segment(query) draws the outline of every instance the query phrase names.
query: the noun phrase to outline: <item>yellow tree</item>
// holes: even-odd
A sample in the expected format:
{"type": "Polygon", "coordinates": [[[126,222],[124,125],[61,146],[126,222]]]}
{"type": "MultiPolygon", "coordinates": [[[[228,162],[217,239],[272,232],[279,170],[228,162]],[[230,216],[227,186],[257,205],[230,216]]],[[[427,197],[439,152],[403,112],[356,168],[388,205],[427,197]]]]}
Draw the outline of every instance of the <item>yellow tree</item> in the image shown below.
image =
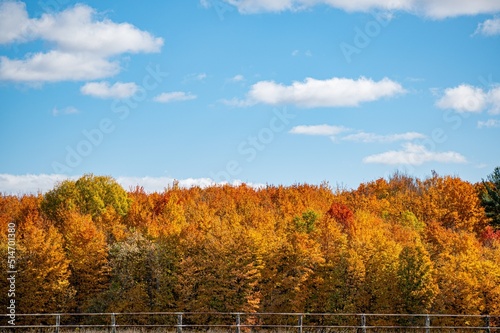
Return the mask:
{"type": "Polygon", "coordinates": [[[264,268],[262,274],[262,281],[261,288],[263,292],[262,310],[266,312],[304,312],[312,283],[311,282],[315,272],[319,267],[325,263],[320,244],[315,240],[313,234],[316,233],[316,224],[320,217],[314,211],[308,210],[303,213],[301,217],[296,217],[293,221],[287,235],[283,238],[275,250],[264,258],[264,268]]]}
{"type": "Polygon", "coordinates": [[[353,214],[346,206],[335,202],[324,217],[320,219],[316,225],[317,231],[314,236],[317,242],[320,244],[321,252],[325,260],[314,272],[310,280],[309,293],[306,308],[306,312],[343,312],[348,302],[347,297],[346,278],[347,278],[345,261],[348,241],[347,236],[342,230],[350,229],[354,221],[353,214]]]}
{"type": "Polygon", "coordinates": [[[498,265],[493,257],[489,257],[491,252],[485,250],[473,233],[462,231],[454,231],[438,225],[431,225],[431,230],[427,231],[434,237],[427,237],[432,249],[437,281],[440,291],[436,298],[433,312],[467,314],[477,314],[498,313],[499,290],[498,286],[500,274],[498,265]]]}
{"type": "Polygon", "coordinates": [[[154,216],[153,203],[152,196],[147,194],[142,187],[138,186],[128,193],[129,198],[130,202],[130,206],[127,214],[124,219],[124,223],[127,227],[131,228],[135,228],[139,230],[143,233],[146,233],[147,227],[152,221],[154,216]]]}
{"type": "Polygon", "coordinates": [[[398,260],[401,246],[394,241],[390,231],[390,225],[386,223],[381,219],[366,212],[356,212],[356,219],[357,229],[351,237],[350,248],[357,255],[353,258],[359,258],[363,263],[365,274],[362,294],[364,298],[360,303],[364,308],[356,310],[377,313],[391,313],[395,311],[395,305],[393,301],[397,296],[397,287],[392,283],[386,283],[389,281],[396,281],[398,260]]]}
{"type": "Polygon", "coordinates": [[[107,288],[109,277],[108,250],[105,236],[103,232],[97,229],[90,215],[81,215],[76,212],[67,214],[64,222],[63,231],[65,242],[65,249],[69,262],[69,266],[71,273],[70,281],[76,292],[75,299],[77,311],[85,312],[86,310],[93,301],[93,297],[107,288]]]}
{"type": "Polygon", "coordinates": [[[435,175],[422,183],[424,193],[422,197],[421,214],[426,222],[436,221],[448,228],[472,232],[481,233],[488,223],[485,213],[474,187],[471,183],[464,181],[457,177],[441,177],[435,175]]]}
{"type": "Polygon", "coordinates": [[[258,249],[258,244],[251,232],[239,225],[236,211],[225,210],[224,216],[218,216],[218,221],[208,229],[191,232],[187,240],[194,236],[196,241],[190,241],[190,246],[186,250],[181,260],[178,272],[179,294],[179,307],[185,311],[254,312],[258,310],[260,302],[260,292],[256,289],[260,278],[261,262],[258,249]],[[202,237],[195,235],[201,231],[206,232],[202,237]]]}
{"type": "Polygon", "coordinates": [[[69,263],[65,255],[63,247],[63,238],[54,227],[49,227],[46,231],[31,223],[26,223],[20,233],[21,235],[18,245],[18,278],[16,281],[16,301],[19,301],[19,313],[59,312],[68,310],[68,305],[71,304],[74,293],[69,281],[70,276],[69,263]]]}

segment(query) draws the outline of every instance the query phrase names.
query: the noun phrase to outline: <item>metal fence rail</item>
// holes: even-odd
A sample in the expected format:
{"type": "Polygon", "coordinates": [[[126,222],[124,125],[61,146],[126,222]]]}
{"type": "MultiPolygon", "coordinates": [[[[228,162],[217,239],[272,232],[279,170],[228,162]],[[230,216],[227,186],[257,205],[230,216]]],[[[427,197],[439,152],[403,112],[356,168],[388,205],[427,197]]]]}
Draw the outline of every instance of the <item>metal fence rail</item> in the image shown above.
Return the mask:
{"type": "Polygon", "coordinates": [[[39,314],[16,314],[13,326],[12,315],[5,314],[1,315],[0,331],[25,331],[31,329],[37,329],[41,331],[58,333],[63,329],[83,329],[106,330],[113,333],[133,329],[161,329],[172,332],[181,333],[185,331],[206,330],[210,329],[237,333],[264,330],[284,331],[300,333],[307,332],[336,332],[340,330],[344,332],[374,332],[382,330],[404,332],[412,331],[429,333],[442,331],[451,332],[500,332],[500,316],[480,315],[426,314],[369,314],[347,313],[250,313],[232,312],[228,313],[210,312],[143,312],[139,313],[61,313],[39,314]]]}

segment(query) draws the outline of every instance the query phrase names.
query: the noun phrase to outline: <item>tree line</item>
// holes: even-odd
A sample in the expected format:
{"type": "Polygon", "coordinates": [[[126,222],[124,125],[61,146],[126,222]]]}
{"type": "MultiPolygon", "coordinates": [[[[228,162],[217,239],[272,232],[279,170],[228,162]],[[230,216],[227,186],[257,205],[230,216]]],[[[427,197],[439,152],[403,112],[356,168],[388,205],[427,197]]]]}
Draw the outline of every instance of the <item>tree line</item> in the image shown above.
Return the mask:
{"type": "MultiPolygon", "coordinates": [[[[457,177],[436,175],[421,180],[401,173],[362,184],[354,190],[333,189],[327,184],[317,185],[269,186],[255,189],[246,185],[180,188],[175,184],[160,193],[147,193],[140,186],[126,191],[112,177],[86,175],[75,181],[66,179],[44,195],[0,196],[1,255],[4,271],[8,271],[8,227],[16,225],[16,308],[18,313],[83,312],[129,312],[160,311],[388,313],[500,314],[500,167],[483,181],[473,184],[457,177]]],[[[9,281],[1,279],[0,304],[8,304],[9,281]]]]}

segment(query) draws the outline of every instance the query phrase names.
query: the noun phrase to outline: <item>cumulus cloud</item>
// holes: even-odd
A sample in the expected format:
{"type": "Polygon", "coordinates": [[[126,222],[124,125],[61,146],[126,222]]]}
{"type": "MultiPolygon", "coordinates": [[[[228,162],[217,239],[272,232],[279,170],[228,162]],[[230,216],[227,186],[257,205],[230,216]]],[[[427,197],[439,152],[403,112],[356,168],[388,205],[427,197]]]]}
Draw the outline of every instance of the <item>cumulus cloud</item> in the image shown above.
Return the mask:
{"type": "Polygon", "coordinates": [[[342,126],[333,126],[324,124],[322,125],[301,125],[293,127],[288,133],[295,134],[309,135],[324,136],[334,136],[349,130],[342,126]]]}
{"type": "Polygon", "coordinates": [[[58,183],[68,179],[74,179],[76,178],[58,174],[42,174],[34,175],[32,174],[22,175],[0,174],[0,192],[3,194],[10,194],[14,195],[31,193],[34,194],[39,193],[44,193],[52,189],[58,183]]]}
{"type": "MultiPolygon", "coordinates": [[[[341,135],[339,140],[363,143],[390,143],[400,141],[410,141],[427,138],[424,134],[416,132],[410,132],[390,134],[382,135],[374,133],[368,133],[363,131],[359,131],[356,133],[341,135]]],[[[352,132],[355,130],[342,126],[335,126],[324,124],[322,125],[301,125],[293,127],[289,132],[291,134],[311,135],[320,136],[329,136],[333,141],[337,141],[337,135],[347,132],[352,132]]]]}
{"type": "Polygon", "coordinates": [[[486,20],[478,25],[478,26],[474,34],[479,34],[487,36],[491,36],[500,35],[500,17],[496,17],[496,18],[486,20]]]}
{"type": "Polygon", "coordinates": [[[138,91],[139,87],[135,83],[131,82],[127,83],[117,82],[112,85],[111,86],[109,82],[104,81],[100,82],[90,82],[85,84],[80,90],[82,94],[100,98],[115,98],[120,99],[127,98],[132,96],[138,91]]]}
{"type": "Polygon", "coordinates": [[[198,97],[195,95],[190,93],[190,92],[186,93],[186,92],[177,91],[175,92],[166,92],[156,96],[154,99],[154,101],[162,103],[166,103],[178,101],[186,101],[195,99],[198,97]]]}
{"type": "MultiPolygon", "coordinates": [[[[143,186],[146,192],[161,192],[170,186],[171,187],[174,183],[183,188],[199,187],[204,188],[211,186],[228,184],[230,185],[237,186],[244,183],[240,180],[234,180],[230,183],[224,182],[216,182],[210,178],[198,178],[176,179],[168,177],[119,177],[115,180],[125,189],[128,190],[137,186],[143,186]]],[[[248,186],[255,187],[262,187],[262,184],[246,183],[248,186]]]]}
{"type": "Polygon", "coordinates": [[[480,0],[476,1],[464,0],[442,0],[438,1],[420,0],[398,0],[394,1],[378,0],[318,0],[314,1],[308,0],[223,0],[227,3],[232,5],[237,8],[240,13],[248,14],[266,12],[300,11],[318,5],[324,5],[350,12],[366,12],[374,10],[391,11],[402,11],[411,13],[417,15],[438,19],[443,19],[447,17],[452,17],[464,15],[472,15],[494,13],[500,11],[500,3],[496,0],[480,0]]]}
{"type": "Polygon", "coordinates": [[[478,121],[477,126],[479,128],[496,128],[500,127],[500,120],[494,119],[489,119],[485,121],[478,121]]]}
{"type": "Polygon", "coordinates": [[[428,162],[451,163],[467,163],[466,158],[462,155],[454,151],[442,152],[437,152],[429,151],[425,146],[411,143],[405,143],[402,150],[393,150],[378,154],[368,156],[363,159],[363,163],[370,163],[394,165],[420,165],[428,162]]]}
{"type": "Polygon", "coordinates": [[[481,112],[485,108],[487,101],[487,95],[481,88],[477,88],[466,84],[462,84],[457,87],[453,88],[448,88],[445,90],[444,95],[436,102],[436,106],[443,109],[453,109],[459,112],[481,112]]]}
{"type": "Polygon", "coordinates": [[[25,4],[20,2],[15,2],[8,1],[0,3],[0,44],[10,43],[16,41],[20,41],[24,40],[26,35],[29,24],[29,19],[25,4]]]}
{"type": "Polygon", "coordinates": [[[322,107],[355,107],[362,103],[373,101],[386,97],[391,97],[406,92],[400,84],[387,78],[377,81],[362,77],[356,80],[347,78],[334,78],[323,80],[311,78],[307,78],[302,82],[294,82],[288,86],[271,81],[260,81],[254,84],[250,89],[245,100],[232,99],[229,103],[236,106],[246,106],[260,103],[272,105],[295,105],[299,107],[309,108],[322,107]]]}
{"type": "Polygon", "coordinates": [[[45,82],[68,81],[77,81],[98,79],[115,75],[121,70],[118,62],[100,58],[90,54],[78,53],[67,53],[54,50],[47,53],[37,53],[30,55],[21,60],[15,59],[10,59],[4,56],[0,57],[0,80],[24,82],[45,82]]]}
{"type": "Polygon", "coordinates": [[[163,43],[163,39],[154,37],[149,33],[138,29],[134,26],[128,23],[116,23],[106,19],[99,21],[95,20],[96,10],[86,5],[78,4],[74,7],[66,10],[60,13],[52,14],[45,14],[38,20],[34,23],[35,36],[54,43],[58,46],[58,48],[67,52],[88,52],[105,56],[117,55],[122,53],[159,52],[163,43]]]}
{"type": "Polygon", "coordinates": [[[27,82],[27,81],[44,82],[74,80],[92,80],[116,75],[120,70],[119,62],[109,58],[126,53],[140,53],[159,52],[163,44],[163,39],[154,37],[150,33],[143,31],[128,23],[115,23],[108,19],[98,20],[96,11],[87,5],[79,4],[58,13],[46,13],[38,19],[29,18],[25,4],[20,2],[5,2],[0,5],[0,43],[25,42],[37,40],[48,42],[53,45],[53,49],[46,52],[37,52],[25,55],[24,59],[10,59],[6,57],[0,57],[0,80],[27,82]]]}
{"type": "MultiPolygon", "coordinates": [[[[51,190],[59,183],[65,180],[75,180],[79,178],[78,176],[69,176],[57,174],[42,174],[34,175],[32,174],[24,175],[0,174],[0,193],[16,195],[29,194],[44,193],[51,190]]],[[[190,178],[177,180],[169,177],[119,177],[115,179],[125,190],[129,190],[139,186],[143,186],[146,192],[163,192],[165,188],[171,187],[175,183],[184,188],[196,187],[200,187],[204,188],[210,186],[227,184],[227,182],[216,182],[209,178],[190,178]]],[[[235,180],[229,184],[237,186],[244,183],[240,180],[235,180]]],[[[256,187],[263,187],[263,184],[245,183],[249,186],[256,187]]]]}
{"type": "Polygon", "coordinates": [[[493,114],[497,114],[500,113],[500,87],[496,87],[486,91],[481,88],[465,84],[463,84],[456,87],[445,89],[444,94],[436,103],[436,106],[442,109],[452,109],[460,113],[469,112],[479,113],[487,109],[493,114]]]}
{"type": "Polygon", "coordinates": [[[399,141],[409,141],[426,138],[426,135],[416,132],[411,132],[392,134],[385,135],[381,135],[373,133],[359,132],[360,133],[351,134],[346,136],[342,138],[342,140],[358,142],[367,143],[372,143],[376,142],[381,143],[389,143],[399,141]]]}

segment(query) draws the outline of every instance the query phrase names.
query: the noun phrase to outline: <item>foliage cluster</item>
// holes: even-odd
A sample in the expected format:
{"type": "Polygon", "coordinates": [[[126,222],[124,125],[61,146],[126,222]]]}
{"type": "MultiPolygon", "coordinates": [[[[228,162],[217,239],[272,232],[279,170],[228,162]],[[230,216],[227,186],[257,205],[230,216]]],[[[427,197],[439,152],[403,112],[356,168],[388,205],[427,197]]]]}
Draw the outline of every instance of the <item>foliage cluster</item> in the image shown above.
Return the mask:
{"type": "MultiPolygon", "coordinates": [[[[174,186],[161,193],[146,193],[140,186],[127,192],[110,177],[87,175],[76,181],[65,181],[44,195],[0,196],[1,258],[7,258],[7,224],[16,223],[17,260],[16,303],[18,313],[60,312],[131,312],[156,311],[406,313],[500,314],[500,233],[497,229],[499,184],[495,173],[482,183],[472,184],[457,177],[433,175],[423,180],[397,173],[388,178],[361,184],[356,190],[333,190],[327,185],[269,186],[257,189],[244,185],[184,189],[174,186]]],[[[0,303],[7,304],[7,292],[1,292],[0,303]]],[[[1,290],[8,290],[6,278],[0,281],[1,290]]]]}

